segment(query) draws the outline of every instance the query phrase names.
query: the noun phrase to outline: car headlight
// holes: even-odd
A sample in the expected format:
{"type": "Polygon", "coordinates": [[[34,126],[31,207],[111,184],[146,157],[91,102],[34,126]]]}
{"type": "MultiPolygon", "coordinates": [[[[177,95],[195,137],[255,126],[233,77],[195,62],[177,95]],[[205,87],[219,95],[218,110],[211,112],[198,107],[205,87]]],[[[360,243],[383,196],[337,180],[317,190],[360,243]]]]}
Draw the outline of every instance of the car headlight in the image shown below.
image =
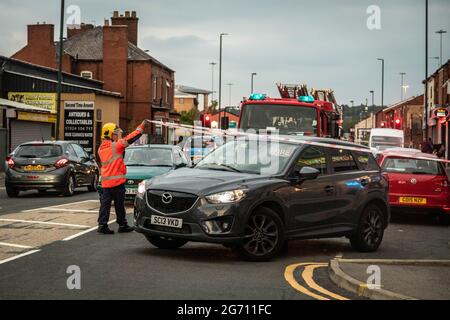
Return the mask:
{"type": "Polygon", "coordinates": [[[138,195],[143,196],[145,193],[147,185],[146,181],[143,181],[139,183],[138,188],[138,195]]]}
{"type": "Polygon", "coordinates": [[[245,198],[247,191],[248,190],[238,189],[237,190],[227,191],[209,195],[205,197],[209,203],[215,204],[219,204],[232,203],[238,202],[245,198]]]}

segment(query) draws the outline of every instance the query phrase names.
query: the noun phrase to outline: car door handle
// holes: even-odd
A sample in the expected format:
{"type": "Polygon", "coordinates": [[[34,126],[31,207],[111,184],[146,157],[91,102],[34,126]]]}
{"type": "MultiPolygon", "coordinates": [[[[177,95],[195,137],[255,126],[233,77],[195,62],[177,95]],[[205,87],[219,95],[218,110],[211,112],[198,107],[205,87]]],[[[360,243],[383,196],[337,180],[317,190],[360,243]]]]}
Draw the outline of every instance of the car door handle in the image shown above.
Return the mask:
{"type": "Polygon", "coordinates": [[[335,189],[334,186],[327,186],[324,188],[325,192],[330,193],[334,192],[335,189]]]}
{"type": "Polygon", "coordinates": [[[367,186],[370,182],[370,180],[366,178],[362,179],[361,178],[360,182],[362,186],[367,186]]]}

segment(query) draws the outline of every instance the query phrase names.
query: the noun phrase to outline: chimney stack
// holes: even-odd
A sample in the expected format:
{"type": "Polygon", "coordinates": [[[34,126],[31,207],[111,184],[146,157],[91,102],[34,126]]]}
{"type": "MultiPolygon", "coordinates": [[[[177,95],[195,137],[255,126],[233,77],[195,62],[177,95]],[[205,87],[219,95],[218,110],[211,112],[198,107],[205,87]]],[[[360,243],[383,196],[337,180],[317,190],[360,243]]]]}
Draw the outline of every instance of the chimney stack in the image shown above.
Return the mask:
{"type": "Polygon", "coordinates": [[[94,28],[94,26],[93,24],[89,24],[81,23],[81,24],[78,28],[76,27],[70,28],[69,26],[67,29],[67,38],[70,38],[76,35],[92,29],[94,28]]]}
{"type": "Polygon", "coordinates": [[[138,36],[138,20],[139,20],[136,15],[136,11],[132,11],[130,15],[130,11],[125,11],[124,15],[121,14],[119,17],[119,11],[115,11],[113,12],[113,16],[111,19],[111,25],[115,26],[120,25],[128,26],[128,41],[137,46],[138,36]]]}

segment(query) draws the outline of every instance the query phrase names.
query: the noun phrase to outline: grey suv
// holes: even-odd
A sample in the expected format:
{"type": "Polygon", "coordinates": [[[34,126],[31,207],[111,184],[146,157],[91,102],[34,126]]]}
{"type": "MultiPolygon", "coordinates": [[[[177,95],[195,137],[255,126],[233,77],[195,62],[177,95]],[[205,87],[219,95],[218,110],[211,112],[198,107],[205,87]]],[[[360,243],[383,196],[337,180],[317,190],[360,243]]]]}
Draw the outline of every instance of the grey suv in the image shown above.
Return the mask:
{"type": "Polygon", "coordinates": [[[275,148],[268,147],[271,151],[260,151],[257,143],[248,138],[231,141],[210,154],[193,168],[180,169],[141,183],[135,202],[134,215],[135,229],[146,237],[150,243],[160,248],[169,249],[179,248],[189,241],[216,243],[234,248],[247,260],[262,261],[271,259],[279,252],[287,240],[313,238],[348,237],[354,249],[365,252],[374,251],[379,247],[390,218],[390,211],[388,203],[388,182],[383,176],[370,150],[355,144],[319,138],[295,138],[289,136],[275,148]],[[250,161],[239,161],[247,156],[250,161]],[[328,147],[329,143],[337,146],[328,147]],[[354,147],[361,150],[355,152],[354,147]]]}

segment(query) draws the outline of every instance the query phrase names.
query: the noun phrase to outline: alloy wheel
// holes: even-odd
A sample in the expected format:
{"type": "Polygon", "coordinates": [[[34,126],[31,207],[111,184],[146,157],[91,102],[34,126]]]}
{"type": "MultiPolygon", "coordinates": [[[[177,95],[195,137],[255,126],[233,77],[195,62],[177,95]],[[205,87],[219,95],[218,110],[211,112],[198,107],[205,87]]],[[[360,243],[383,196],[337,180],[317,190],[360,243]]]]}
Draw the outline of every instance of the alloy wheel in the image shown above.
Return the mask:
{"type": "Polygon", "coordinates": [[[279,231],[276,223],[271,217],[264,214],[256,214],[251,217],[248,222],[245,229],[244,244],[244,249],[249,253],[256,256],[263,256],[273,251],[277,245],[279,240],[279,231]]]}
{"type": "Polygon", "coordinates": [[[369,246],[373,246],[379,241],[382,234],[383,228],[381,216],[380,212],[376,208],[372,208],[366,218],[365,223],[364,221],[363,237],[365,241],[369,246]]]}

